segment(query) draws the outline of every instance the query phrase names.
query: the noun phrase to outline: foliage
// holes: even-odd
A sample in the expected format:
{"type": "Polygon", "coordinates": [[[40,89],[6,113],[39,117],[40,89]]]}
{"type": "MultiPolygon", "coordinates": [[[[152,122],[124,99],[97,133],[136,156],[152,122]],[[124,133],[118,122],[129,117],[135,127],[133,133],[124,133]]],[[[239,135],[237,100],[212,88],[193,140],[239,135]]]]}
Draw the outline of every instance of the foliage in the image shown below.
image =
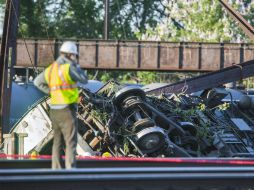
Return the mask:
{"type": "Polygon", "coordinates": [[[29,37],[46,38],[69,38],[73,37],[78,38],[91,38],[96,36],[98,28],[97,22],[95,22],[100,12],[96,8],[95,1],[92,0],[88,1],[79,1],[77,0],[73,1],[69,0],[69,1],[60,0],[56,1],[51,0],[39,1],[29,0],[21,1],[21,12],[20,16],[21,28],[21,35],[29,37]]]}
{"type": "Polygon", "coordinates": [[[197,106],[197,110],[198,109],[201,111],[205,111],[206,107],[207,106],[203,103],[201,103],[197,106]]]}
{"type": "MultiPolygon", "coordinates": [[[[185,0],[170,0],[167,5],[167,11],[169,14],[168,18],[164,20],[163,24],[158,24],[155,30],[151,28],[146,34],[138,34],[140,38],[145,39],[167,40],[172,41],[186,41],[209,42],[249,42],[249,40],[236,23],[228,14],[222,7],[219,1],[213,0],[200,0],[202,1],[195,0],[191,1],[185,0]]],[[[247,18],[250,23],[253,24],[254,20],[253,14],[254,2],[250,1],[230,1],[232,6],[247,18]]]]}
{"type": "MultiPolygon", "coordinates": [[[[163,23],[158,23],[155,29],[151,27],[146,30],[146,33],[140,32],[136,32],[137,38],[144,40],[151,40],[174,41],[178,42],[181,41],[212,42],[251,42],[249,38],[243,32],[238,25],[231,17],[219,2],[215,0],[195,0],[191,1],[187,0],[172,0],[167,2],[166,8],[167,18],[163,20],[163,23]]],[[[254,2],[249,0],[247,1],[238,1],[234,0],[229,2],[233,7],[236,10],[242,14],[247,20],[251,25],[254,25],[254,18],[253,14],[254,6],[254,2]]],[[[248,84],[250,87],[253,82],[248,84]]]]}
{"type": "Polygon", "coordinates": [[[110,34],[111,38],[124,39],[135,39],[136,37],[135,32],[145,33],[148,27],[153,28],[166,16],[164,11],[165,9],[164,3],[163,5],[164,0],[118,0],[114,1],[111,1],[110,10],[110,14],[111,32],[110,34]]]}
{"type": "Polygon", "coordinates": [[[7,1],[4,0],[0,0],[0,7],[4,7],[5,6],[5,2],[7,1]]]}
{"type": "Polygon", "coordinates": [[[159,80],[157,80],[157,76],[156,72],[137,72],[137,78],[143,83],[141,84],[146,84],[153,83],[159,80]]]}
{"type": "Polygon", "coordinates": [[[46,7],[49,2],[50,4],[50,0],[41,1],[27,0],[23,0],[22,2],[21,0],[20,11],[21,9],[20,18],[20,23],[21,23],[19,31],[19,36],[26,37],[42,37],[46,36],[47,32],[47,27],[50,25],[49,20],[47,20],[45,16],[47,13],[46,7]]]}
{"type": "Polygon", "coordinates": [[[102,109],[100,110],[96,109],[95,111],[95,109],[91,111],[91,116],[92,116],[98,120],[98,122],[100,122],[104,124],[105,125],[109,118],[109,116],[106,111],[102,109]]]}
{"type": "Polygon", "coordinates": [[[124,144],[123,142],[124,146],[124,150],[123,150],[125,155],[128,155],[130,152],[130,148],[129,150],[130,145],[129,141],[125,138],[124,139],[124,144]]]}
{"type": "Polygon", "coordinates": [[[225,102],[225,103],[222,104],[218,106],[218,108],[219,110],[224,111],[228,109],[229,107],[230,109],[230,104],[225,102]]]}
{"type": "MultiPolygon", "coordinates": [[[[222,7],[218,1],[214,0],[195,0],[191,1],[187,0],[171,0],[167,1],[163,0],[118,0],[114,1],[110,0],[110,39],[136,39],[134,38],[144,39],[179,41],[238,42],[248,42],[248,39],[237,25],[222,7]]],[[[103,26],[104,6],[103,1],[95,0],[46,0],[42,1],[36,0],[21,0],[20,29],[25,37],[56,38],[83,38],[87,39],[96,38],[103,38],[103,26]]],[[[249,0],[245,1],[239,1],[233,0],[228,2],[237,10],[253,25],[254,23],[254,18],[252,13],[254,9],[254,2],[249,0]]],[[[5,0],[0,0],[0,5],[4,4],[5,0]]]]}
{"type": "Polygon", "coordinates": [[[133,72],[123,71],[110,71],[104,70],[106,71],[88,71],[88,77],[93,79],[100,80],[105,83],[106,82],[110,80],[115,80],[124,83],[136,83],[132,80],[133,72]]]}
{"type": "Polygon", "coordinates": [[[69,0],[67,1],[61,1],[61,7],[62,5],[61,11],[58,11],[56,15],[57,20],[55,20],[55,24],[57,27],[55,30],[55,34],[59,37],[68,38],[72,37],[79,38],[102,38],[103,22],[103,18],[101,14],[103,8],[102,3],[98,3],[97,1],[93,0],[69,0]]]}
{"type": "MultiPolygon", "coordinates": [[[[45,1],[37,0],[21,0],[20,27],[20,31],[19,35],[24,37],[47,38],[75,38],[92,39],[96,38],[99,39],[103,38],[104,12],[104,3],[100,0],[43,0],[45,1]]],[[[114,1],[110,0],[110,5],[109,13],[110,21],[110,39],[136,39],[135,31],[145,32],[148,27],[154,28],[164,15],[164,11],[165,7],[162,5],[163,0],[118,0],[114,1]]],[[[5,0],[0,0],[0,5],[4,4],[5,0]]]]}
{"type": "Polygon", "coordinates": [[[4,15],[5,11],[4,13],[5,1],[4,0],[0,0],[0,38],[2,34],[2,30],[4,18],[4,15]]]}
{"type": "Polygon", "coordinates": [[[179,73],[167,72],[137,71],[107,71],[109,70],[101,71],[88,70],[88,78],[98,80],[100,80],[105,83],[106,82],[110,80],[115,80],[121,83],[130,84],[141,84],[145,85],[147,84],[160,82],[163,83],[171,83],[186,79],[200,74],[198,73],[194,74],[186,73],[179,73]]]}

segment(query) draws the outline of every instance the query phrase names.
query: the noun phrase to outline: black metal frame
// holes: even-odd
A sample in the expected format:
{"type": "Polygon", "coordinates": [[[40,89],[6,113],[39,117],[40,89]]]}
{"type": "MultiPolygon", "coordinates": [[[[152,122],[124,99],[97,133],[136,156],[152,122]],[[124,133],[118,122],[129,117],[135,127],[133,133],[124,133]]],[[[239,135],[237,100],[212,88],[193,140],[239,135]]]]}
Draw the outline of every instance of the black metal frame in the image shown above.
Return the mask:
{"type": "Polygon", "coordinates": [[[16,62],[16,39],[18,27],[18,24],[19,8],[20,3],[19,0],[6,0],[6,7],[4,24],[3,31],[1,47],[0,68],[0,82],[1,86],[0,90],[1,98],[0,96],[1,101],[0,108],[0,117],[1,139],[2,143],[4,133],[7,133],[9,122],[10,103],[12,83],[13,67],[16,62]]]}

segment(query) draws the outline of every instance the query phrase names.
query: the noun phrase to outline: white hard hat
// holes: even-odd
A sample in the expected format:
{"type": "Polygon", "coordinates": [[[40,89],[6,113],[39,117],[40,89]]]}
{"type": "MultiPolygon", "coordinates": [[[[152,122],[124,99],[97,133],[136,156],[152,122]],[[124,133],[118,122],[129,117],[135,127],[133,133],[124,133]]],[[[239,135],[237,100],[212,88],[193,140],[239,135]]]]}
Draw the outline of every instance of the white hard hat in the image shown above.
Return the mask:
{"type": "Polygon", "coordinates": [[[77,47],[75,43],[76,42],[69,41],[67,41],[63,43],[60,49],[60,52],[64,53],[68,53],[78,55],[77,47]]]}

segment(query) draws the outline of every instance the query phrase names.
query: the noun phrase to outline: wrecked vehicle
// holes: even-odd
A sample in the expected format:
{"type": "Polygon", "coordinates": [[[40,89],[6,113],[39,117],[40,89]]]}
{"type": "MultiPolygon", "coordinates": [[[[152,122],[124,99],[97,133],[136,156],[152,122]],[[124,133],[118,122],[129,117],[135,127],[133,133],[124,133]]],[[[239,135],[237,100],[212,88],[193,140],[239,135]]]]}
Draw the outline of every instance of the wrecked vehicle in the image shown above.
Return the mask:
{"type": "Polygon", "coordinates": [[[80,124],[80,134],[94,151],[104,152],[109,151],[113,156],[142,157],[239,157],[244,156],[249,157],[253,157],[253,137],[252,120],[253,114],[250,108],[252,101],[251,97],[243,94],[240,100],[234,101],[231,92],[224,89],[217,88],[205,91],[199,96],[183,94],[177,94],[154,96],[147,96],[143,90],[137,87],[127,86],[123,86],[113,81],[111,81],[102,88],[95,95],[83,90],[83,98],[79,106],[78,118],[83,125],[83,128],[80,124]],[[227,96],[232,97],[227,100],[227,96]]]}
{"type": "MultiPolygon", "coordinates": [[[[93,155],[102,155],[108,152],[111,156],[118,157],[254,157],[254,133],[253,128],[254,121],[253,100],[251,95],[247,95],[238,90],[219,88],[215,88],[190,95],[181,93],[177,94],[162,94],[158,96],[146,95],[145,91],[141,88],[136,86],[122,85],[115,81],[110,81],[94,93],[83,87],[81,93],[81,100],[78,107],[77,117],[79,122],[77,154],[82,156],[93,155]]],[[[48,98],[42,100],[29,111],[17,124],[12,131],[18,133],[29,134],[24,139],[24,150],[23,154],[28,154],[35,151],[41,154],[50,154],[51,150],[53,134],[50,121],[48,114],[48,98]]],[[[8,143],[6,143],[5,152],[8,153],[8,143]]]]}

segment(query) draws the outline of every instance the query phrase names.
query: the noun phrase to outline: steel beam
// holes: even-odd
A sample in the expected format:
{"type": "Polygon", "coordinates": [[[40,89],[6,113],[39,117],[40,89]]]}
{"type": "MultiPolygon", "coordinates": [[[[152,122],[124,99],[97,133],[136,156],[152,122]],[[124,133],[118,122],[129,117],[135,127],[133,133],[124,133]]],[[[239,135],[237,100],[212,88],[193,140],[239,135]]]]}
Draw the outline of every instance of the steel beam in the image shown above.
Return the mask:
{"type": "Polygon", "coordinates": [[[174,93],[181,93],[181,92],[189,94],[190,93],[195,92],[206,89],[217,87],[224,84],[240,80],[249,77],[254,76],[254,60],[253,60],[239,64],[234,65],[230,67],[225,68],[221,70],[213,72],[203,75],[182,81],[181,81],[177,83],[165,85],[158,88],[150,89],[146,90],[146,94],[159,95],[163,93],[165,94],[174,93]]]}
{"type": "Polygon", "coordinates": [[[7,129],[8,129],[9,121],[10,103],[12,83],[13,67],[16,61],[16,40],[18,25],[18,21],[17,19],[19,14],[19,10],[20,0],[7,0],[6,3],[5,17],[3,31],[1,47],[0,66],[0,82],[1,86],[0,90],[1,98],[0,96],[1,101],[0,106],[0,118],[1,138],[1,142],[3,138],[3,134],[8,132],[7,129]]]}

